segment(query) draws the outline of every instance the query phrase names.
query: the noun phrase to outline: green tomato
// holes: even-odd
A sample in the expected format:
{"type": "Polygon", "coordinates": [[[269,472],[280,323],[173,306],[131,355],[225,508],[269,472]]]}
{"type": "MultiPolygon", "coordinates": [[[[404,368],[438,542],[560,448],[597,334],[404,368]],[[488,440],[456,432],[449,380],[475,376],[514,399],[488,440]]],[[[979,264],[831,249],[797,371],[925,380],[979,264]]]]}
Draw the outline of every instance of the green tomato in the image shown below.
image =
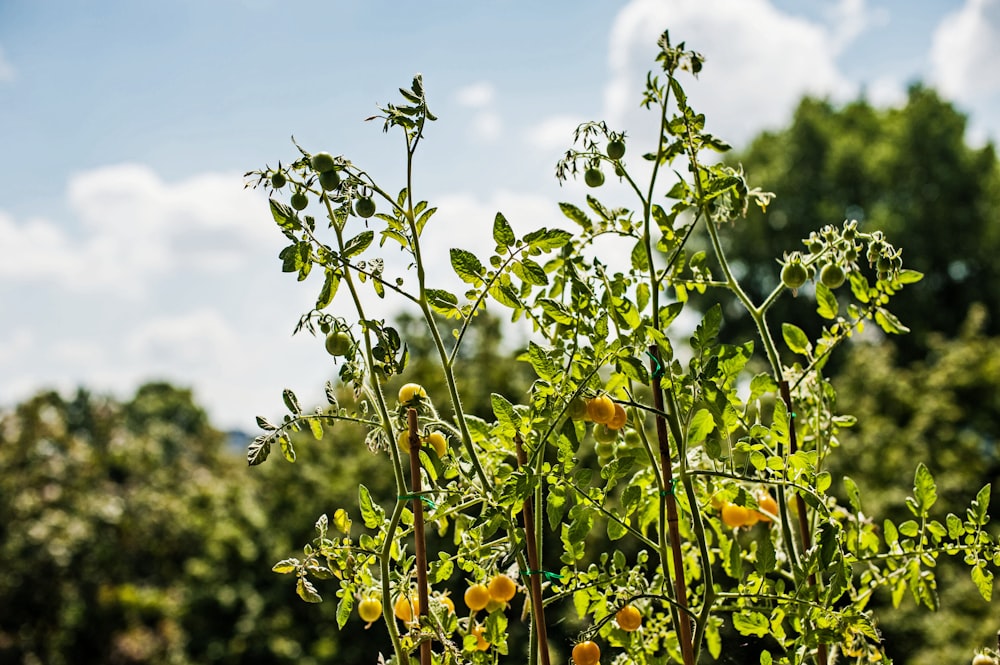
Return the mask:
{"type": "Polygon", "coordinates": [[[284,174],[279,171],[277,171],[272,174],[270,179],[273,189],[281,189],[286,184],[287,180],[284,174]]]}
{"type": "Polygon", "coordinates": [[[369,218],[374,215],[376,208],[374,201],[369,197],[360,197],[355,204],[355,211],[358,216],[364,218],[369,218]]]}
{"type": "Polygon", "coordinates": [[[330,153],[324,152],[318,152],[311,156],[310,163],[313,169],[318,172],[322,173],[335,170],[336,164],[334,159],[330,153]]]}
{"type": "Polygon", "coordinates": [[[333,331],[326,337],[325,346],[328,353],[333,356],[345,356],[349,351],[351,347],[351,339],[349,335],[342,331],[333,331]]]}
{"type": "Polygon", "coordinates": [[[590,187],[595,188],[603,185],[605,178],[603,172],[597,168],[588,168],[584,174],[584,182],[590,187]]]}
{"type": "Polygon", "coordinates": [[[335,170],[321,172],[319,175],[319,181],[322,188],[327,191],[331,191],[339,187],[341,180],[339,173],[335,170]]]}
{"type": "Polygon", "coordinates": [[[308,198],[305,193],[297,190],[290,198],[290,205],[296,210],[300,211],[305,209],[308,205],[308,198]]]}
{"type": "Polygon", "coordinates": [[[820,273],[820,281],[827,287],[831,289],[835,289],[841,286],[844,282],[846,278],[844,270],[837,264],[827,264],[822,269],[820,273]]]}
{"type": "Polygon", "coordinates": [[[595,424],[593,432],[595,440],[598,444],[612,444],[618,440],[618,431],[610,428],[604,424],[595,424]]]}
{"type": "Polygon", "coordinates": [[[803,286],[808,278],[808,272],[805,266],[801,262],[795,261],[790,261],[784,265],[781,271],[781,280],[785,287],[791,289],[797,289],[803,286]]]}
{"type": "Polygon", "coordinates": [[[620,160],[625,154],[626,149],[625,144],[622,140],[616,140],[609,141],[606,151],[608,157],[614,160],[620,160]]]}

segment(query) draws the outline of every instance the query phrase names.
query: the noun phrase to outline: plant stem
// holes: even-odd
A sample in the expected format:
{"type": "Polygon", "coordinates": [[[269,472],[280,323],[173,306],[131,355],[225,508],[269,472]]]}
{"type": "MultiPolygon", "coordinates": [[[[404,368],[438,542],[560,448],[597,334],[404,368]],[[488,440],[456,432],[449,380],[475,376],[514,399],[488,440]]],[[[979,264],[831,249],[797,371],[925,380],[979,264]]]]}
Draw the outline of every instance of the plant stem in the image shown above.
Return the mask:
{"type": "MultiPolygon", "coordinates": [[[[538,650],[542,665],[550,665],[541,583],[541,576],[542,566],[536,541],[534,512],[532,499],[530,495],[525,500],[522,508],[529,569],[528,573],[530,585],[532,614],[537,636],[538,650]]],[[[515,437],[516,454],[518,465],[523,468],[528,462],[520,435],[515,437]]]]}
{"type": "MultiPolygon", "coordinates": [[[[424,531],[423,508],[421,497],[421,466],[419,458],[421,447],[416,410],[411,408],[407,410],[408,432],[410,452],[411,491],[413,498],[414,532],[418,599],[420,623],[429,615],[429,598],[427,576],[427,558],[424,531]]],[[[420,644],[420,657],[421,665],[431,665],[431,644],[429,639],[423,639],[420,644]]]]}

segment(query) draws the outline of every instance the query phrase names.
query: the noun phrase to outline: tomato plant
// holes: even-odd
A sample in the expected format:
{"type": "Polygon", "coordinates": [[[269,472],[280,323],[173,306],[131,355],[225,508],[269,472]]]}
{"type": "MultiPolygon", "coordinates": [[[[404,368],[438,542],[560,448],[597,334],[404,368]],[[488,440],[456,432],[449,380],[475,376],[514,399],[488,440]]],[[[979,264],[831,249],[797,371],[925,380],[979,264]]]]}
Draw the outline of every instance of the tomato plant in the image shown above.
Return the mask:
{"type": "MultiPolygon", "coordinates": [[[[284,272],[321,275],[315,307],[300,319],[299,330],[358,330],[324,407],[304,409],[291,389],[282,394],[288,413],[280,424],[258,417],[262,432],[248,448],[248,462],[259,465],[276,446],[286,459],[342,422],[365,429],[364,446],[383,461],[395,484],[396,498],[378,502],[359,478],[358,503],[316,520],[317,538],[273,569],[294,576],[299,597],[313,603],[334,592],[341,626],[350,615],[354,598],[377,588],[381,598],[398,598],[382,625],[393,647],[387,662],[402,665],[417,656],[429,663],[549,662],[548,626],[578,625],[572,656],[577,665],[597,665],[603,644],[618,662],[652,663],[724,661],[723,650],[752,643],[762,664],[886,659],[869,600],[879,589],[933,608],[937,601],[934,563],[940,555],[960,555],[981,594],[990,599],[1000,548],[987,529],[990,485],[978,491],[964,517],[936,514],[937,487],[928,466],[917,464],[905,521],[874,520],[863,511],[861,492],[851,478],[833,479],[826,468],[852,418],[836,411],[836,392],[823,371],[831,352],[869,324],[891,335],[908,330],[889,308],[895,294],[922,276],[903,266],[900,252],[880,230],[865,231],[855,220],[825,225],[785,253],[772,291],[757,302],[745,291],[724,235],[753,205],[765,209],[773,195],[752,184],[747,173],[707,156],[730,149],[688,102],[683,79],[702,70],[703,57],[664,36],[640,101],[658,130],[639,170],[623,163],[625,134],[597,121],[581,124],[555,171],[561,182],[582,172],[587,186],[604,184],[602,166],[612,166],[631,205],[611,208],[592,195],[558,206],[574,230],[543,227],[521,232],[499,211],[491,223],[494,249],[488,256],[450,247],[447,260],[464,287],[459,293],[430,281],[425,267],[440,260],[421,236],[437,209],[408,186],[391,191],[351,159],[304,151],[282,170],[295,192],[286,206],[268,168],[247,175],[271,192],[270,211],[288,244],[279,254],[284,272]],[[531,337],[517,355],[537,377],[524,395],[490,394],[491,416],[467,414],[456,372],[473,321],[486,309],[500,309],[531,328],[531,337]],[[407,374],[407,340],[370,311],[371,299],[392,299],[416,312],[427,332],[437,364],[433,395],[407,374]],[[729,312],[717,301],[695,309],[688,296],[732,293],[757,331],[753,339],[725,343],[719,336],[729,312]],[[805,316],[819,316],[822,332],[810,338],[795,322],[768,319],[774,302],[797,295],[805,316]],[[469,616],[444,612],[432,585],[472,581],[463,595],[469,616]],[[530,640],[509,644],[511,623],[527,621],[530,640]],[[413,436],[427,442],[437,455],[405,455],[413,436]],[[317,184],[317,175],[336,168],[341,182],[336,189],[317,184]],[[341,322],[325,312],[336,299],[355,321],[341,322]],[[428,557],[424,523],[436,528],[435,548],[428,557]],[[796,293],[823,265],[813,293],[796,293]],[[311,199],[325,222],[300,213],[311,199]],[[675,323],[683,314],[697,323],[683,332],[675,323]],[[609,239],[631,251],[602,251],[609,239]],[[354,401],[342,406],[337,390],[348,390],[354,401]],[[388,386],[402,381],[394,401],[388,386]]],[[[405,138],[406,183],[412,183],[413,157],[433,121],[420,76],[376,117],[405,138]]]]}

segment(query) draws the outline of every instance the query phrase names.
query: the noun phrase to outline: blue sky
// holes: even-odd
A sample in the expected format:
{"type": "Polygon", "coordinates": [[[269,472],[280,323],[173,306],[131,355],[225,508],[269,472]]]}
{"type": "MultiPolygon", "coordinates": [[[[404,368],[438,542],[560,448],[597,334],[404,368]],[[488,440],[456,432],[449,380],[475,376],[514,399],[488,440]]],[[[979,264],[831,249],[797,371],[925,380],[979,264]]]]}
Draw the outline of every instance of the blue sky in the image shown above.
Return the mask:
{"type": "MultiPolygon", "coordinates": [[[[273,228],[261,193],[243,190],[243,172],[295,157],[290,134],[309,150],[342,153],[371,170],[390,189],[400,188],[401,141],[362,121],[420,71],[439,122],[433,124],[417,164],[419,194],[441,208],[428,237],[444,259],[447,246],[487,247],[491,220],[501,209],[517,229],[563,224],[555,202],[582,200],[582,187],[556,185],[552,169],[577,122],[602,119],[640,139],[646,130],[636,96],[663,28],[707,56],[707,69],[688,91],[715,133],[740,146],[762,129],[781,127],[804,92],[843,101],[863,93],[879,106],[900,103],[908,83],[926,81],[970,114],[970,142],[1000,139],[1000,0],[579,0],[464,2],[177,0],[172,2],[0,0],[0,345],[0,405],[9,406],[43,388],[72,389],[77,385],[125,396],[144,380],[164,378],[191,387],[219,426],[253,428],[253,415],[277,413],[283,386],[317,399],[334,370],[317,339],[289,336],[298,316],[309,308],[319,284],[300,285],[280,271],[281,235],[273,228]]],[[[432,277],[450,279],[442,266],[432,277]]]]}

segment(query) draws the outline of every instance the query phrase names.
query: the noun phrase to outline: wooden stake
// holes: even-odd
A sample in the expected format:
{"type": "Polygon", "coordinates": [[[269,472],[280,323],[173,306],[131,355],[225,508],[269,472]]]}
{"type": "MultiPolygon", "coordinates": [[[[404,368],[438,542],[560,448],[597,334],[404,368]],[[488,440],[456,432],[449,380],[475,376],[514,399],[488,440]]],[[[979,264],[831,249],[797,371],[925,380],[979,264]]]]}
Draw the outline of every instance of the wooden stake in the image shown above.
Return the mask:
{"type": "Polygon", "coordinates": [[[654,406],[657,412],[655,419],[659,448],[662,483],[665,492],[666,514],[670,543],[672,551],[674,586],[680,608],[678,634],[684,665],[695,665],[690,620],[688,616],[688,608],[676,504],[669,439],[664,415],[664,405],[660,379],[661,363],[658,346],[650,345],[649,352],[652,357],[652,389],[654,406]]]}
{"type": "MultiPolygon", "coordinates": [[[[427,561],[424,531],[423,508],[421,493],[421,465],[419,457],[421,445],[417,422],[417,411],[411,407],[407,412],[411,479],[411,491],[413,498],[414,527],[418,601],[419,607],[418,615],[423,618],[429,615],[429,598],[427,576],[427,561]]],[[[420,644],[420,665],[431,665],[431,643],[429,639],[423,639],[420,644]]]]}
{"type": "MultiPolygon", "coordinates": [[[[540,658],[542,665],[550,665],[541,583],[542,568],[535,535],[535,523],[532,496],[530,495],[524,500],[523,511],[524,524],[529,570],[529,580],[531,599],[531,611],[535,624],[540,658]]],[[[520,435],[516,435],[515,440],[517,460],[520,467],[524,468],[528,462],[520,435]]]]}

